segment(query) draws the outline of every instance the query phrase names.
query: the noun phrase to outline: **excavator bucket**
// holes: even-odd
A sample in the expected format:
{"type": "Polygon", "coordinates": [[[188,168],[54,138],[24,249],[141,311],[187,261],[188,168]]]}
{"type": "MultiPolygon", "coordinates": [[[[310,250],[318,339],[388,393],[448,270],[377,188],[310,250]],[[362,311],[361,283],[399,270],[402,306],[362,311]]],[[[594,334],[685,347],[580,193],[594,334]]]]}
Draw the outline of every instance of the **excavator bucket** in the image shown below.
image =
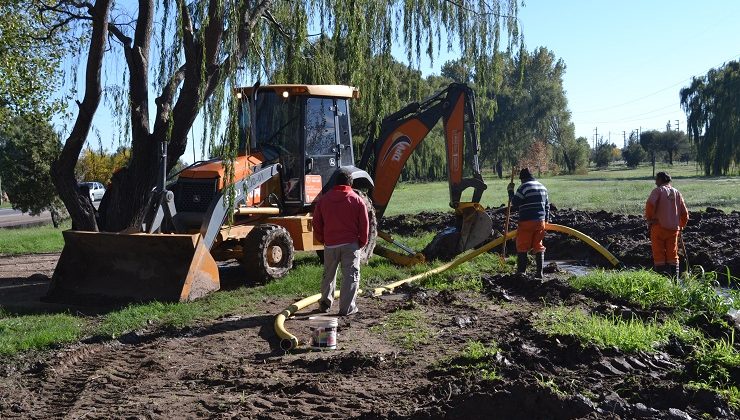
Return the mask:
{"type": "Polygon", "coordinates": [[[450,260],[461,253],[473,248],[481,244],[491,236],[493,224],[491,218],[479,203],[461,203],[456,210],[457,216],[457,222],[455,226],[447,228],[435,236],[433,240],[428,244],[422,252],[428,262],[435,259],[446,260],[450,260]]]}
{"type": "Polygon", "coordinates": [[[126,302],[137,301],[188,301],[196,299],[218,289],[220,284],[217,265],[209,251],[203,244],[201,234],[134,234],[86,232],[69,230],[63,232],[65,245],[53,275],[49,291],[46,298],[51,301],[74,303],[126,302]]]}

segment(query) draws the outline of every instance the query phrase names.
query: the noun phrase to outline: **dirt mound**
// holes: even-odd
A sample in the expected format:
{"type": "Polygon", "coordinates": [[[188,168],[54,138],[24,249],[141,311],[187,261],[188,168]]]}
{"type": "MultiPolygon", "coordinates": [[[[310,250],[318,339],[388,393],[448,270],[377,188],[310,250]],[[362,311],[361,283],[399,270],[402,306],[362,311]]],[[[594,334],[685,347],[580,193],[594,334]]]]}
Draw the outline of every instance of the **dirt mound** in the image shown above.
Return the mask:
{"type": "MultiPolygon", "coordinates": [[[[691,212],[689,222],[683,234],[689,262],[692,266],[699,265],[706,271],[716,271],[722,280],[727,282],[727,269],[735,278],[740,275],[740,227],[740,212],[734,211],[728,214],[710,207],[701,212],[691,212]]],[[[616,214],[603,211],[595,212],[563,209],[552,211],[551,222],[571,227],[593,238],[612,253],[625,265],[633,267],[652,267],[652,262],[649,237],[647,227],[642,216],[616,214]]],[[[417,235],[430,232],[439,232],[454,223],[453,213],[441,213],[423,212],[412,216],[406,215],[385,218],[381,224],[381,230],[403,235],[417,235]]],[[[589,265],[610,265],[599,253],[578,239],[563,234],[550,232],[545,239],[546,259],[577,259],[589,265]]],[[[500,207],[486,210],[494,221],[494,236],[498,238],[503,230],[505,216],[500,207]]],[[[509,254],[516,252],[514,243],[510,242],[507,248],[509,254]]],[[[510,229],[517,229],[515,216],[511,221],[510,229]]]]}

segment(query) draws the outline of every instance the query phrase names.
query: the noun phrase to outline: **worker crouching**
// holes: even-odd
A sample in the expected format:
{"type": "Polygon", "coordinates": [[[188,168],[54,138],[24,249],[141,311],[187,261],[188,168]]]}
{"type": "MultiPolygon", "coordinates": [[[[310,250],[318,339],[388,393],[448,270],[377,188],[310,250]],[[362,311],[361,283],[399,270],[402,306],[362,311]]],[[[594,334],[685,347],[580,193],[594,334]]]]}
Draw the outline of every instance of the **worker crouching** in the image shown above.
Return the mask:
{"type": "Polygon", "coordinates": [[[517,273],[525,273],[528,262],[528,252],[532,250],[535,257],[536,267],[535,278],[543,278],[544,257],[545,249],[543,242],[546,224],[549,219],[549,199],[547,189],[533,177],[528,168],[523,168],[519,176],[521,184],[514,193],[514,182],[510,183],[507,189],[512,205],[512,210],[518,211],[519,217],[516,242],[517,254],[517,273]]]}
{"type": "Polygon", "coordinates": [[[688,211],[681,193],[671,185],[671,176],[664,172],[658,172],[655,179],[656,188],[652,190],[645,207],[645,217],[649,227],[654,266],[656,272],[678,277],[679,272],[678,241],[680,230],[684,228],[688,221],[688,211]]]}

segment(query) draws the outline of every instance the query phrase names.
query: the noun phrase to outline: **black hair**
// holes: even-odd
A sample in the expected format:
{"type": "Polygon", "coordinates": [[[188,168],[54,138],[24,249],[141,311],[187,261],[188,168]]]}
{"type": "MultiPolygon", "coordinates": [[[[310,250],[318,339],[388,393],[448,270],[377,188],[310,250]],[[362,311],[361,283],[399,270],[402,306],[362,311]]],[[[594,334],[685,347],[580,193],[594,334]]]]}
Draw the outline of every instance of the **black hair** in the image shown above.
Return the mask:
{"type": "Polygon", "coordinates": [[[670,183],[672,180],[671,176],[665,172],[658,172],[656,175],[656,179],[660,181],[662,183],[670,183]]]}
{"type": "Polygon", "coordinates": [[[532,179],[534,178],[528,168],[522,168],[519,175],[520,180],[527,180],[532,179]]]}
{"type": "Polygon", "coordinates": [[[336,171],[335,176],[335,185],[343,185],[352,186],[352,178],[353,180],[352,174],[347,168],[341,168],[336,171]]]}

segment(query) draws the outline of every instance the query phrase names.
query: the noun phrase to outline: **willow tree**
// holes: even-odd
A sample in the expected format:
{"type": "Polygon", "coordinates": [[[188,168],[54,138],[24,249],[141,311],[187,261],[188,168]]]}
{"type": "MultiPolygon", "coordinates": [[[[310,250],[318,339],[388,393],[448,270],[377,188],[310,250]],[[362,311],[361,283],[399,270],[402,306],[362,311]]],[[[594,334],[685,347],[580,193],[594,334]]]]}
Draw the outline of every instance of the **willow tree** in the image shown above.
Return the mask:
{"type": "Polygon", "coordinates": [[[733,61],[718,69],[711,69],[705,76],[693,78],[691,84],[680,91],[680,97],[681,105],[687,116],[687,124],[689,137],[696,147],[698,161],[703,168],[706,175],[720,175],[727,174],[732,166],[740,164],[740,62],[733,61]]]}
{"type": "MultiPolygon", "coordinates": [[[[314,1],[242,0],[162,0],[140,0],[134,4],[124,4],[109,0],[86,1],[60,0],[51,7],[42,7],[47,14],[50,28],[72,25],[87,44],[78,52],[84,58],[84,96],[78,104],[79,110],[60,157],[53,167],[54,182],[76,225],[88,230],[98,230],[91,206],[76,190],[74,167],[90,131],[93,116],[98,109],[103,89],[113,91],[115,82],[124,99],[115,100],[117,114],[125,116],[132,154],[130,164],[116,173],[101,205],[102,230],[116,231],[139,225],[143,217],[149,193],[155,184],[160,143],[166,142],[169,170],[186,151],[189,132],[199,114],[210,124],[212,134],[234,101],[229,92],[238,81],[250,79],[265,82],[304,82],[295,78],[308,66],[324,77],[325,82],[359,85],[365,99],[359,105],[380,116],[389,110],[386,102],[389,71],[369,72],[369,63],[390,62],[393,44],[402,45],[409,61],[418,67],[422,56],[433,58],[444,48],[454,48],[471,62],[494,53],[503,37],[512,43],[519,37],[516,19],[518,6],[515,0],[466,1],[334,0],[314,1]],[[306,54],[315,36],[330,37],[338,47],[334,51],[336,65],[328,69],[321,57],[306,54]],[[101,77],[102,69],[122,64],[126,66],[123,81],[111,81],[101,77]]],[[[234,150],[233,139],[220,150],[234,150]]]]}

